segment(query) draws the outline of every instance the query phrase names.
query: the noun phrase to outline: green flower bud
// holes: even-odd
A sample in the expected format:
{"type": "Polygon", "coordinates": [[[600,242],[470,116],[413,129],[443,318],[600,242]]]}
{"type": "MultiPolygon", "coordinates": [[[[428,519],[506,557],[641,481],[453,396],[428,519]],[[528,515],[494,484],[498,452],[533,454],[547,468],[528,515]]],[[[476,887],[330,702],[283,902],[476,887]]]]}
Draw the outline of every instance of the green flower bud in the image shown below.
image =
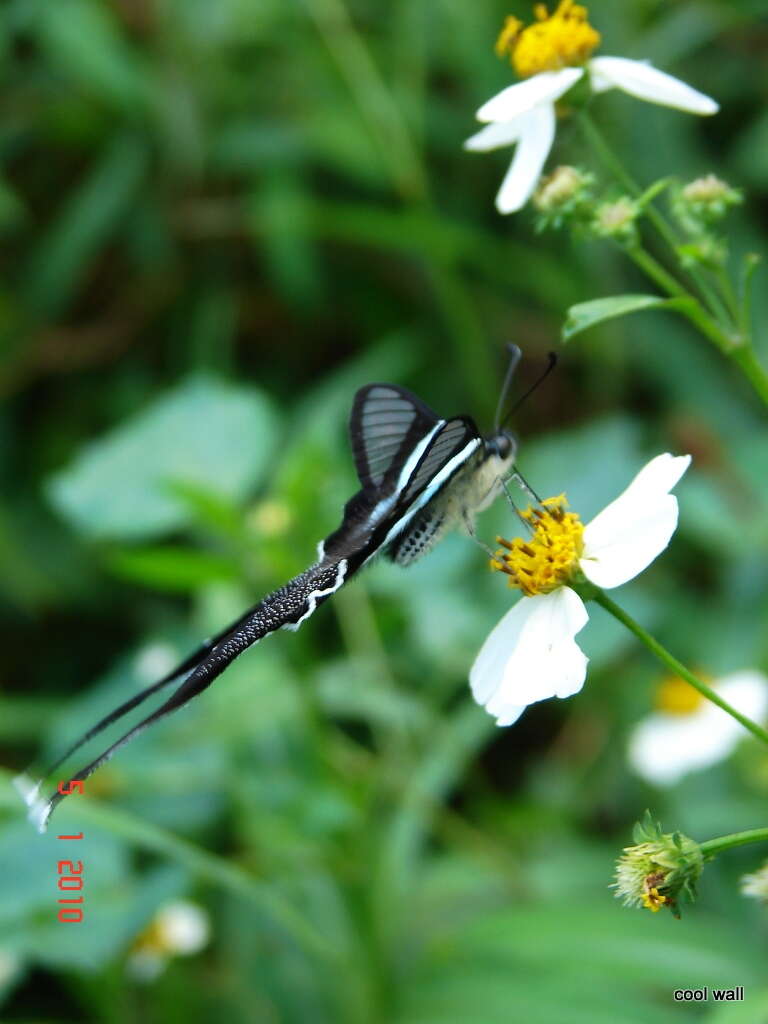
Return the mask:
{"type": "Polygon", "coordinates": [[[558,167],[550,174],[541,178],[533,197],[533,203],[539,214],[537,226],[540,231],[546,228],[560,228],[567,220],[577,217],[582,217],[591,210],[593,175],[573,166],[563,165],[558,167]]]}
{"type": "Polygon", "coordinates": [[[691,216],[703,223],[712,223],[722,218],[730,207],[740,204],[743,200],[742,192],[731,187],[715,175],[710,173],[689,183],[682,188],[678,200],[691,216]]]}
{"type": "Polygon", "coordinates": [[[665,905],[675,916],[679,917],[679,900],[684,897],[691,901],[695,898],[696,885],[703,869],[703,857],[699,844],[678,832],[665,834],[647,811],[644,821],[636,825],[633,834],[635,845],[626,848],[617,863],[614,887],[616,897],[622,899],[626,906],[644,907],[656,913],[665,905]]]}
{"type": "Polygon", "coordinates": [[[640,215],[641,211],[637,203],[627,196],[623,196],[616,200],[602,203],[598,208],[591,224],[592,232],[600,237],[608,237],[623,243],[629,243],[635,240],[637,233],[636,221],[640,215]]]}

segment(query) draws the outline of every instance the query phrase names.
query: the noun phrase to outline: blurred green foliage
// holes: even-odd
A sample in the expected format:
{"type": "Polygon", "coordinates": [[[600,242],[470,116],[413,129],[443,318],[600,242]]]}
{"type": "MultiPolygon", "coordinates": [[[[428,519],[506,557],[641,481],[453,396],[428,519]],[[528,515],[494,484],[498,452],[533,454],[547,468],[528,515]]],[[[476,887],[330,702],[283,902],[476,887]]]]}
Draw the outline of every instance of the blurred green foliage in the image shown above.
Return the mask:
{"type": "MultiPolygon", "coordinates": [[[[555,343],[568,305],[645,287],[612,249],[535,234],[528,213],[502,220],[491,205],[508,153],[481,158],[461,151],[477,105],[510,80],[491,48],[508,5],[366,0],[6,0],[0,7],[0,390],[0,628],[5,656],[0,688],[0,738],[9,772],[60,745],[312,559],[316,541],[332,529],[355,485],[344,429],[354,388],[378,378],[409,385],[441,412],[468,411],[487,427],[496,401],[504,341],[520,343],[531,380],[555,343]]],[[[756,867],[757,851],[736,851],[705,873],[700,900],[681,921],[622,910],[608,891],[613,862],[647,804],[665,824],[700,838],[762,824],[768,789],[767,755],[747,740],[732,760],[660,793],[635,780],[625,764],[626,733],[649,706],[658,667],[596,609],[582,639],[591,658],[588,685],[576,699],[533,707],[513,729],[498,731],[468,697],[467,667],[510,596],[466,539],[452,538],[408,573],[380,563],[294,634],[279,634],[239,660],[203,698],[123,751],[93,781],[91,792],[113,806],[71,802],[59,820],[85,829],[87,920],[79,926],[55,922],[56,838],[34,836],[5,782],[0,803],[0,989],[3,1021],[207,1021],[587,1024],[703,1020],[715,1024],[752,1024],[766,1014],[765,915],[737,895],[738,873],[756,867]],[[213,922],[211,947],[144,986],[126,973],[126,950],[160,904],[183,893],[204,905],[213,922]],[[673,988],[744,984],[748,1002],[735,1007],[674,1005],[673,988]]],[[[683,659],[711,674],[753,664],[768,670],[768,434],[748,386],[671,313],[654,309],[596,325],[568,345],[559,370],[517,415],[522,469],[540,493],[567,493],[586,518],[620,490],[647,456],[663,450],[693,451],[696,467],[680,487],[681,527],[668,554],[621,599],[683,659]]],[[[640,181],[712,171],[747,189],[747,204],[733,216],[733,257],[765,248],[768,189],[767,22],[759,0],[635,0],[592,7],[607,52],[652,60],[721,100],[722,115],[705,122],[610,94],[594,101],[595,114],[640,181]]],[[[554,158],[591,165],[583,140],[566,125],[554,158]]],[[[497,507],[480,522],[484,538],[509,525],[509,508],[497,507]]],[[[759,326],[768,314],[764,273],[757,290],[759,326]]]]}

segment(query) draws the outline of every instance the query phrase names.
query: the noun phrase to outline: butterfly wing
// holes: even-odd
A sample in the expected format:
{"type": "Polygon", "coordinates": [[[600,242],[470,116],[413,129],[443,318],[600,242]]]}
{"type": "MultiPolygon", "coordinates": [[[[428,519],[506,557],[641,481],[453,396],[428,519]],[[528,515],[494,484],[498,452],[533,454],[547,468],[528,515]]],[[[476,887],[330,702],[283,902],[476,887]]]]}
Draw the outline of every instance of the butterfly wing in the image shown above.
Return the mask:
{"type": "Polygon", "coordinates": [[[358,476],[365,491],[389,492],[396,482],[401,471],[419,444],[443,421],[416,396],[405,389],[389,384],[375,383],[362,388],[356,393],[350,417],[349,428],[352,451],[358,476]]]}
{"type": "Polygon", "coordinates": [[[482,444],[482,440],[473,421],[467,417],[456,417],[441,424],[430,439],[400,490],[397,504],[402,508],[408,508],[416,502],[420,508],[445,486],[448,482],[466,463],[471,456],[482,444]]]}

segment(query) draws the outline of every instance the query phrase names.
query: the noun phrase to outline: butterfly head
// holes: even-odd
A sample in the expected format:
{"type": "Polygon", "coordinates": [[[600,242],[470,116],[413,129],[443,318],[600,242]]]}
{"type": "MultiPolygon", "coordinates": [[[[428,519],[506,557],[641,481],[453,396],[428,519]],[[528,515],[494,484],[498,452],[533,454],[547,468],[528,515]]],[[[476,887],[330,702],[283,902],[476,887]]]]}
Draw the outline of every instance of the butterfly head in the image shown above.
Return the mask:
{"type": "Polygon", "coordinates": [[[510,467],[515,457],[517,449],[517,442],[513,434],[506,429],[502,429],[484,440],[484,449],[487,458],[495,460],[498,464],[500,469],[506,469],[510,467]]]}

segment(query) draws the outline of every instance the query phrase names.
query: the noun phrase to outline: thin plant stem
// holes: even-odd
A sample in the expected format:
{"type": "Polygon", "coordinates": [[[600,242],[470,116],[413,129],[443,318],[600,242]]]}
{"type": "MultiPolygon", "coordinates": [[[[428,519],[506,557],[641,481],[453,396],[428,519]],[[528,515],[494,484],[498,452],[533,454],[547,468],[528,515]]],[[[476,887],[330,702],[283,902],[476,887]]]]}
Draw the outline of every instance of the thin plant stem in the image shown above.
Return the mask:
{"type": "MultiPolygon", "coordinates": [[[[617,180],[633,197],[638,198],[643,194],[642,190],[618,159],[587,111],[581,111],[580,118],[584,132],[590,144],[603,164],[617,180]]],[[[653,225],[672,250],[676,253],[679,242],[674,230],[661,213],[652,203],[647,203],[644,211],[653,225]]],[[[728,320],[727,311],[716,293],[695,268],[690,268],[689,273],[716,316],[720,319],[728,320]]]]}
{"type": "Polygon", "coordinates": [[[733,357],[735,343],[709,315],[698,300],[692,295],[652,256],[640,246],[631,246],[624,250],[640,269],[663,290],[673,298],[681,300],[678,307],[679,311],[685,316],[728,357],[733,357]]]}
{"type": "MultiPolygon", "coordinates": [[[[752,348],[749,305],[749,283],[753,267],[747,267],[742,286],[741,304],[725,271],[720,271],[719,282],[725,297],[725,304],[696,268],[689,268],[689,273],[714,315],[714,319],[696,298],[670,273],[639,245],[625,250],[633,261],[671,297],[682,300],[678,310],[741,369],[762,401],[768,406],[768,373],[758,360],[752,348]]],[[[636,198],[642,195],[642,191],[617,157],[587,112],[582,110],[580,119],[585,135],[600,159],[606,167],[629,193],[636,198]]],[[[677,252],[678,240],[672,227],[651,202],[644,207],[647,216],[673,251],[677,252]]]]}
{"type": "Polygon", "coordinates": [[[727,271],[724,267],[719,267],[715,273],[735,327],[739,330],[740,336],[740,342],[744,344],[749,344],[749,332],[747,327],[744,323],[741,314],[740,304],[734,287],[730,277],[727,271]]]}
{"type": "Polygon", "coordinates": [[[757,358],[752,346],[743,346],[731,350],[729,354],[733,361],[737,363],[765,404],[768,405],[768,374],[757,358]]]}
{"type": "Polygon", "coordinates": [[[600,589],[596,588],[589,596],[628,629],[668,668],[687,682],[706,698],[724,711],[762,742],[768,745],[768,731],[744,715],[722,698],[718,693],[696,676],[638,623],[600,589]]]}
{"type": "Polygon", "coordinates": [[[639,245],[634,245],[624,249],[636,265],[660,287],[670,295],[676,297],[685,297],[695,301],[688,291],[678,282],[676,278],[665,269],[658,261],[639,245]]]}
{"type": "Polygon", "coordinates": [[[726,850],[757,842],[768,842],[768,828],[759,828],[740,832],[708,840],[699,844],[702,853],[705,858],[709,859],[726,850]]]}
{"type": "Polygon", "coordinates": [[[738,293],[740,314],[739,319],[745,338],[751,338],[752,332],[751,327],[752,323],[751,308],[752,284],[755,272],[761,261],[760,255],[751,252],[744,259],[739,282],[738,293]]]}

